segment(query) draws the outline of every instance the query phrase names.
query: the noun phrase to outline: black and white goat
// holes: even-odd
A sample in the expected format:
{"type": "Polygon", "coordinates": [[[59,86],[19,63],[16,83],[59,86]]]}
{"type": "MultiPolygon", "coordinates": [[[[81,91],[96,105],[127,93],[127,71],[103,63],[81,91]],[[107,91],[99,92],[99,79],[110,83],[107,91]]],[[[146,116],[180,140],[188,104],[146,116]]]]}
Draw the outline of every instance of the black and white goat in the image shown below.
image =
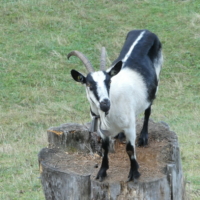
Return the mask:
{"type": "Polygon", "coordinates": [[[148,122],[151,111],[151,106],[156,95],[161,67],[163,59],[161,49],[161,44],[157,36],[153,33],[147,30],[133,30],[128,33],[123,47],[118,58],[113,63],[109,69],[105,70],[105,56],[102,56],[101,63],[101,70],[95,72],[90,62],[81,52],[73,51],[68,54],[68,58],[73,55],[79,57],[87,68],[89,72],[86,77],[77,71],[72,69],[71,74],[74,80],[85,85],[88,100],[89,100],[92,116],[99,116],[99,125],[98,130],[102,138],[102,148],[104,149],[104,153],[101,166],[96,178],[101,181],[106,175],[106,171],[109,167],[108,161],[109,141],[109,136],[115,136],[122,131],[125,134],[127,142],[126,149],[128,155],[130,159],[130,171],[128,177],[128,181],[139,178],[140,174],[138,171],[139,166],[136,159],[135,141],[136,139],[136,116],[144,111],[144,124],[138,140],[138,145],[141,146],[147,145],[148,141],[148,122]]]}

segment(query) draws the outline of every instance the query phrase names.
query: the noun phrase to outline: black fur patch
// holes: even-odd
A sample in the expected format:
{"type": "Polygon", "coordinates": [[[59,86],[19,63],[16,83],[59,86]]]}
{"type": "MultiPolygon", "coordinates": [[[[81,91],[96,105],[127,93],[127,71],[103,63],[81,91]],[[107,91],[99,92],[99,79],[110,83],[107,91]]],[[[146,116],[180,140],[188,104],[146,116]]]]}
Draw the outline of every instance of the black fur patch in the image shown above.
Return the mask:
{"type": "Polygon", "coordinates": [[[104,81],[106,88],[108,92],[109,95],[111,81],[111,77],[107,74],[109,73],[106,73],[104,70],[103,72],[106,78],[104,81]]]}
{"type": "Polygon", "coordinates": [[[99,97],[97,91],[97,84],[94,80],[91,74],[89,73],[86,78],[86,85],[90,85],[89,89],[90,87],[90,89],[93,93],[97,100],[99,101],[99,97]]]}
{"type": "Polygon", "coordinates": [[[123,66],[128,67],[136,71],[141,74],[147,87],[148,93],[148,99],[151,103],[155,98],[155,95],[158,84],[158,82],[155,69],[153,64],[156,58],[157,59],[158,58],[161,48],[161,44],[157,36],[153,33],[147,30],[134,30],[129,32],[126,38],[126,40],[118,58],[114,61],[112,65],[120,61],[122,61],[129,50],[131,46],[143,31],[145,31],[145,32],[142,38],[141,38],[133,49],[133,50],[128,58],[125,62],[123,66]]]}

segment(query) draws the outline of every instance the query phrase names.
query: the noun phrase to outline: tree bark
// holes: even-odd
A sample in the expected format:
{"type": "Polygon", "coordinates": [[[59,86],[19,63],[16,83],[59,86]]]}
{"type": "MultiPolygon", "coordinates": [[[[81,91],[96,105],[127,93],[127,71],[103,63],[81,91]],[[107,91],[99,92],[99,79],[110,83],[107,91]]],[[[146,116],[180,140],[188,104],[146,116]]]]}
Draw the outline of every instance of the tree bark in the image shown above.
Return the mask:
{"type": "MultiPolygon", "coordinates": [[[[135,182],[126,182],[125,176],[128,175],[129,166],[128,162],[126,166],[125,154],[121,157],[121,152],[125,145],[116,141],[116,153],[110,154],[110,168],[108,171],[108,177],[102,182],[95,180],[95,176],[98,170],[100,157],[96,153],[101,154],[99,138],[96,133],[89,134],[88,125],[66,124],[59,127],[50,128],[47,132],[48,136],[49,147],[42,149],[38,155],[41,176],[41,180],[46,200],[133,200],[185,200],[185,186],[184,182],[177,136],[174,132],[170,131],[169,127],[164,123],[155,123],[151,120],[149,123],[149,145],[145,148],[137,148],[137,156],[139,164],[141,167],[141,176],[139,180],[135,182]],[[116,162],[119,156],[120,160],[116,162]],[[123,168],[118,169],[119,166],[123,168]]],[[[137,135],[140,131],[142,126],[142,121],[138,121],[137,126],[137,135]]]]}

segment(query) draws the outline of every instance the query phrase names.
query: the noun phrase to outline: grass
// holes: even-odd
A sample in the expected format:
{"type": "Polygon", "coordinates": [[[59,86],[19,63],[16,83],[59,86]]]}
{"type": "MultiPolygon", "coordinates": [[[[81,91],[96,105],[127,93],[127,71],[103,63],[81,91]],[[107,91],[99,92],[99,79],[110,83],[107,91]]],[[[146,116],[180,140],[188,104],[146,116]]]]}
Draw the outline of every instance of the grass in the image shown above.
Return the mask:
{"type": "Polygon", "coordinates": [[[74,122],[83,123],[89,121],[88,105],[83,87],[73,82],[69,71],[74,68],[85,71],[79,59],[73,58],[67,61],[66,54],[75,49],[84,52],[90,59],[97,69],[99,65],[99,51],[102,45],[106,46],[109,60],[113,61],[118,55],[119,51],[123,44],[127,32],[133,29],[148,29],[157,34],[162,41],[165,60],[162,72],[158,96],[154,104],[152,116],[156,121],[166,121],[178,135],[180,145],[184,172],[187,183],[187,191],[192,199],[196,200],[200,198],[200,177],[199,173],[200,163],[200,138],[199,133],[200,125],[199,121],[200,99],[200,12],[200,2],[193,0],[182,1],[178,0],[126,0],[122,1],[118,0],[101,0],[97,1],[87,0],[83,1],[79,0],[58,1],[48,0],[1,0],[0,9],[0,128],[0,200],[31,199],[35,200],[44,198],[40,181],[37,157],[38,151],[47,145],[46,131],[49,127],[68,122],[74,122]]]}

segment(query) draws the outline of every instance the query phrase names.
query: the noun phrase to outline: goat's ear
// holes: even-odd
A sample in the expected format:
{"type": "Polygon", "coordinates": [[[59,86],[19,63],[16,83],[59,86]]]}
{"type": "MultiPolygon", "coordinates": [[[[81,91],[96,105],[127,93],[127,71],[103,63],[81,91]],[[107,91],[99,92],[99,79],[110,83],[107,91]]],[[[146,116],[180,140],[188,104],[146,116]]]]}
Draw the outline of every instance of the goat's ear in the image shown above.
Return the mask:
{"type": "Polygon", "coordinates": [[[122,67],[122,61],[117,62],[115,65],[113,65],[115,66],[110,69],[108,69],[110,70],[106,72],[112,77],[118,74],[120,71],[122,67]]]}
{"type": "Polygon", "coordinates": [[[83,84],[87,83],[86,82],[86,80],[85,76],[82,75],[82,74],[75,70],[71,70],[71,75],[74,80],[83,84]]]}

